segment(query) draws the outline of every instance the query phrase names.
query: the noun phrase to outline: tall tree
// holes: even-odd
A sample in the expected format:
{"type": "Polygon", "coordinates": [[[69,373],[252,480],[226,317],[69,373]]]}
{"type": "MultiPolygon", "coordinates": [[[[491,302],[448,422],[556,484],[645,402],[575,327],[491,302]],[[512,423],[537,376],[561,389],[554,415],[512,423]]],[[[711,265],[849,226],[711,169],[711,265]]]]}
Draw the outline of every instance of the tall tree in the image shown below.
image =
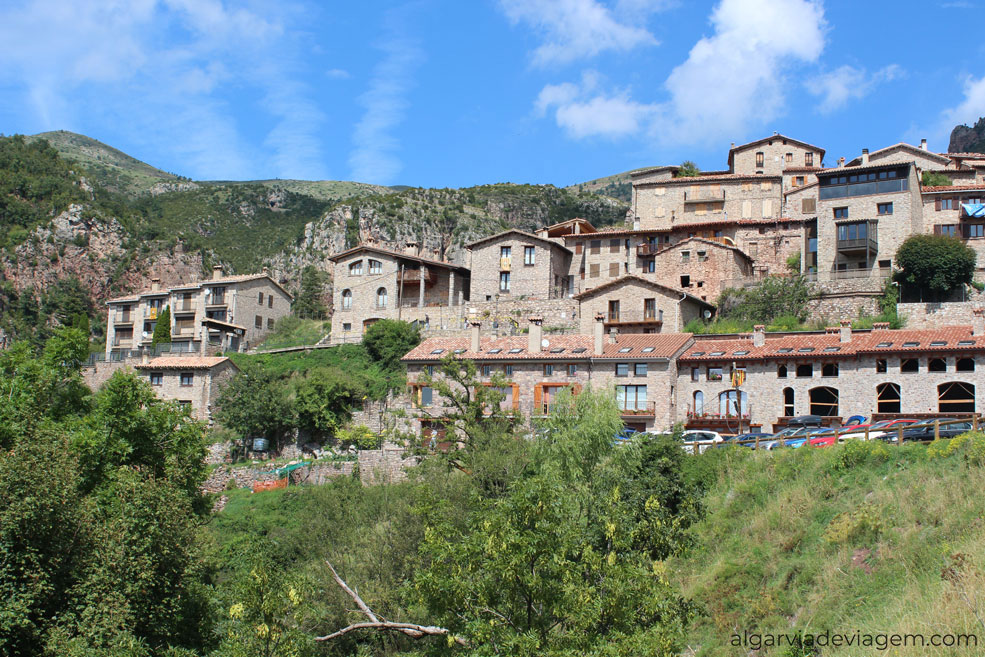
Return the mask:
{"type": "Polygon", "coordinates": [[[302,269],[301,288],[294,302],[292,310],[297,317],[308,319],[324,319],[327,315],[327,310],[323,300],[324,286],[324,274],[311,264],[302,269]]]}
{"type": "Polygon", "coordinates": [[[158,316],[155,326],[152,338],[152,346],[171,343],[170,310],[167,305],[158,316]]]}

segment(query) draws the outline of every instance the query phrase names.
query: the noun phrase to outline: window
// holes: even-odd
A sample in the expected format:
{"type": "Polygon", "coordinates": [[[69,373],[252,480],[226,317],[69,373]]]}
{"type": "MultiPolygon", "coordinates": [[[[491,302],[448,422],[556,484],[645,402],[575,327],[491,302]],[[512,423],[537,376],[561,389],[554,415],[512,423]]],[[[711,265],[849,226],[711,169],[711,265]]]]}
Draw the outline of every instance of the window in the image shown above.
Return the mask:
{"type": "Polygon", "coordinates": [[[707,252],[705,251],[697,251],[696,256],[697,254],[697,259],[700,263],[701,262],[707,261],[707,252]]]}
{"type": "Polygon", "coordinates": [[[868,224],[864,222],[857,223],[843,224],[839,225],[837,234],[839,241],[845,241],[866,240],[868,236],[868,224]]]}
{"type": "Polygon", "coordinates": [[[629,363],[617,363],[615,366],[615,376],[620,377],[627,377],[629,374],[629,363]]]}
{"type": "Polygon", "coordinates": [[[500,255],[501,259],[509,259],[511,256],[511,246],[501,246],[500,250],[502,255],[500,255]]]}
{"type": "Polygon", "coordinates": [[[813,166],[813,152],[806,152],[805,155],[805,166],[809,167],[813,166]]]}
{"type": "Polygon", "coordinates": [[[749,410],[747,392],[733,389],[721,392],[719,395],[719,411],[720,415],[728,417],[737,417],[748,414],[749,410]]]}
{"type": "Polygon", "coordinates": [[[682,288],[686,288],[690,287],[690,276],[688,275],[684,275],[680,277],[680,284],[682,288]]]}
{"type": "Polygon", "coordinates": [[[786,365],[779,365],[777,369],[777,378],[787,378],[788,374],[788,370],[786,365]]]}
{"type": "Polygon", "coordinates": [[[700,380],[700,368],[695,367],[691,367],[691,380],[696,382],[700,380]]]}
{"type": "Polygon", "coordinates": [[[262,306],[264,302],[264,296],[263,292],[259,292],[258,295],[258,305],[262,306]]]}
{"type": "Polygon", "coordinates": [[[352,293],[350,289],[345,289],[342,293],[342,309],[347,310],[351,309],[352,305],[352,293]]]}
{"type": "Polygon", "coordinates": [[[800,378],[809,378],[813,376],[813,364],[807,363],[809,364],[800,364],[796,366],[796,376],[800,378]]]}
{"type": "Polygon", "coordinates": [[[645,272],[650,273],[655,273],[655,258],[650,258],[644,262],[644,266],[645,272]]]}
{"type": "Polygon", "coordinates": [[[257,315],[256,317],[255,315],[255,328],[260,329],[262,329],[263,325],[263,319],[261,316],[257,315]]]}
{"type": "Polygon", "coordinates": [[[876,359],[876,373],[886,373],[888,370],[888,364],[886,359],[876,359]]]}
{"type": "Polygon", "coordinates": [[[508,377],[512,376],[514,373],[514,366],[512,365],[504,365],[504,375],[508,377]]]}
{"type": "Polygon", "coordinates": [[[424,368],[428,376],[433,376],[434,374],[434,366],[432,365],[428,365],[424,368]]]}
{"type": "Polygon", "coordinates": [[[535,265],[535,246],[524,246],[524,266],[530,266],[535,265]]]}
{"type": "Polygon", "coordinates": [[[161,386],[163,383],[163,372],[151,372],[149,376],[150,384],[153,386],[161,386]]]}
{"type": "Polygon", "coordinates": [[[194,381],[194,374],[190,372],[184,372],[180,374],[180,386],[192,386],[194,381]]]}
{"type": "Polygon", "coordinates": [[[764,152],[756,152],[755,157],[756,167],[764,167],[764,152]]]}
{"type": "Polygon", "coordinates": [[[785,154],[785,163],[791,163],[793,159],[793,153],[789,152],[785,154]]]}
{"type": "Polygon", "coordinates": [[[784,412],[784,416],[790,417],[795,415],[795,394],[793,388],[788,387],[783,390],[784,412]]]}
{"type": "Polygon", "coordinates": [[[268,294],[267,301],[268,299],[268,308],[272,308],[273,306],[273,295],[268,294]]]}
{"type": "Polygon", "coordinates": [[[849,218],[849,211],[847,207],[833,208],[834,218],[837,219],[849,218]]]}
{"type": "Polygon", "coordinates": [[[837,389],[829,387],[819,387],[809,390],[809,413],[813,415],[826,416],[837,416],[839,405],[839,393],[837,389]]]}
{"type": "Polygon", "coordinates": [[[483,377],[487,377],[491,376],[491,365],[482,365],[481,368],[481,374],[483,377]]]}
{"type": "Polygon", "coordinates": [[[577,373],[578,369],[578,365],[576,364],[568,364],[567,369],[567,374],[570,378],[570,376],[575,376],[577,373]]]}
{"type": "Polygon", "coordinates": [[[953,199],[949,198],[943,198],[938,200],[938,207],[935,209],[942,210],[953,210],[953,199]]]}
{"type": "Polygon", "coordinates": [[[545,377],[554,375],[554,364],[543,364],[543,374],[545,377]]]}
{"type": "Polygon", "coordinates": [[[914,373],[919,372],[919,360],[915,358],[903,358],[901,361],[900,371],[904,373],[914,373]]]}
{"type": "Polygon", "coordinates": [[[939,234],[944,235],[955,237],[958,233],[958,224],[949,224],[947,225],[938,225],[934,227],[935,234],[939,234]]]}
{"type": "Polygon", "coordinates": [[[723,368],[720,366],[709,366],[707,369],[707,373],[706,377],[708,381],[721,381],[723,377],[723,368]]]}
{"type": "Polygon", "coordinates": [[[971,372],[975,371],[975,362],[973,358],[961,358],[956,361],[956,372],[971,372]]]}
{"type": "Polygon", "coordinates": [[[424,386],[420,388],[420,407],[428,407],[432,406],[433,402],[433,388],[428,386],[424,386]]]}
{"type": "Polygon", "coordinates": [[[975,412],[975,385],[964,382],[950,382],[938,386],[939,413],[971,413],[975,412]]]}
{"type": "Polygon", "coordinates": [[[839,368],[838,364],[834,363],[828,363],[822,365],[822,377],[839,377],[839,368]]]}
{"type": "Polygon", "coordinates": [[[600,275],[600,265],[597,263],[593,264],[590,264],[589,269],[589,278],[598,278],[600,275]]]}
{"type": "Polygon", "coordinates": [[[690,261],[690,251],[681,251],[681,261],[682,263],[686,263],[690,261]]]}
{"type": "Polygon", "coordinates": [[[601,240],[590,240],[590,254],[595,255],[600,254],[601,244],[601,240]]]}
{"type": "Polygon", "coordinates": [[[877,215],[893,215],[893,203],[889,202],[890,203],[877,203],[877,215]]]}
{"type": "Polygon", "coordinates": [[[965,227],[965,238],[980,238],[985,236],[985,224],[967,224],[965,227]]]}
{"type": "Polygon", "coordinates": [[[941,358],[931,359],[928,363],[928,372],[945,372],[947,371],[945,359],[941,358]]]}
{"type": "Polygon", "coordinates": [[[343,331],[346,332],[351,331],[351,323],[347,322],[348,323],[343,323],[343,331]]]}
{"type": "Polygon", "coordinates": [[[619,263],[610,263],[609,266],[608,275],[611,279],[619,276],[619,263]]]}
{"type": "Polygon", "coordinates": [[[363,260],[358,261],[354,262],[349,265],[349,275],[355,276],[362,275],[363,271],[363,260]]]}
{"type": "Polygon", "coordinates": [[[499,288],[501,292],[510,292],[510,272],[500,272],[499,288]]]}
{"type": "Polygon", "coordinates": [[[371,258],[368,262],[368,266],[369,274],[382,274],[382,262],[371,258]]]}
{"type": "Polygon", "coordinates": [[[275,322],[273,318],[268,318],[267,321],[267,329],[270,330],[274,328],[274,324],[275,322]]]}
{"type": "Polygon", "coordinates": [[[805,183],[805,177],[803,176],[796,176],[794,179],[794,186],[797,187],[803,186],[805,183]]]}
{"type": "Polygon", "coordinates": [[[655,298],[646,298],[643,302],[643,316],[645,320],[656,320],[658,317],[655,298]]]}
{"type": "Polygon", "coordinates": [[[577,242],[575,245],[575,254],[581,254],[583,250],[583,242],[577,242]]]}
{"type": "Polygon", "coordinates": [[[882,413],[901,413],[901,398],[899,385],[894,383],[885,383],[877,385],[877,412],[882,413]]]}
{"type": "Polygon", "coordinates": [[[645,411],[647,408],[647,385],[620,385],[616,387],[616,396],[617,404],[620,410],[629,411],[645,411]]]}
{"type": "Polygon", "coordinates": [[[387,289],[384,287],[379,287],[376,293],[376,302],[377,308],[381,309],[386,308],[387,302],[387,289]]]}
{"type": "Polygon", "coordinates": [[[703,407],[704,399],[704,395],[702,391],[695,391],[693,397],[694,400],[693,405],[693,411],[695,415],[702,415],[704,411],[703,407]]]}
{"type": "Polygon", "coordinates": [[[634,366],[634,375],[638,377],[647,375],[648,367],[648,363],[636,363],[634,366]]]}
{"type": "Polygon", "coordinates": [[[619,253],[620,249],[620,239],[609,239],[609,245],[610,253],[619,253]]]}

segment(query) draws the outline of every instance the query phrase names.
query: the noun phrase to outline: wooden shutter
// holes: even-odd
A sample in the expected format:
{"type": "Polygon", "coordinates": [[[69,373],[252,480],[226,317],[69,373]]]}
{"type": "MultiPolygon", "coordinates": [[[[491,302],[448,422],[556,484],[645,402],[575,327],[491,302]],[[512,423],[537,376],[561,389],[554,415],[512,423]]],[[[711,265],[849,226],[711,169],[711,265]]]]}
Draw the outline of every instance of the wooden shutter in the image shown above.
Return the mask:
{"type": "Polygon", "coordinates": [[[543,409],[542,404],[542,393],[543,391],[542,384],[535,384],[533,392],[534,392],[534,403],[533,414],[538,414],[542,413],[543,409]]]}
{"type": "Polygon", "coordinates": [[[935,225],[934,228],[934,235],[938,235],[942,234],[942,226],[940,225],[935,225]]]}
{"type": "Polygon", "coordinates": [[[516,383],[512,383],[512,402],[513,410],[518,412],[519,408],[519,385],[516,383]]]}
{"type": "Polygon", "coordinates": [[[935,200],[935,210],[939,212],[942,208],[942,206],[941,199],[939,198],[936,199],[935,200]]]}
{"type": "Polygon", "coordinates": [[[583,247],[583,243],[581,242],[577,242],[575,246],[575,253],[577,254],[581,254],[582,252],[583,247]]]}

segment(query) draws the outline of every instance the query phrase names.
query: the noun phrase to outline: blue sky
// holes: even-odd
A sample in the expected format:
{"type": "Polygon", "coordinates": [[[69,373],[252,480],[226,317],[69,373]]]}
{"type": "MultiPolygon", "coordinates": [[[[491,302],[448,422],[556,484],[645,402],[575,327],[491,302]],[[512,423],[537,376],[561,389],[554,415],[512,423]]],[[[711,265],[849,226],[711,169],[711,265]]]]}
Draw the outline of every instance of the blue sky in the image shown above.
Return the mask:
{"type": "Polygon", "coordinates": [[[945,151],[950,128],[985,115],[985,43],[965,27],[983,25],[985,0],[814,0],[476,0],[223,2],[219,0],[0,0],[0,132],[7,134],[67,129],[94,137],[158,167],[198,179],[305,178],[448,187],[500,182],[570,184],[643,166],[694,160],[704,169],[724,168],[728,147],[777,131],[827,148],[826,164],[899,141],[928,138],[932,149],[945,151]]]}

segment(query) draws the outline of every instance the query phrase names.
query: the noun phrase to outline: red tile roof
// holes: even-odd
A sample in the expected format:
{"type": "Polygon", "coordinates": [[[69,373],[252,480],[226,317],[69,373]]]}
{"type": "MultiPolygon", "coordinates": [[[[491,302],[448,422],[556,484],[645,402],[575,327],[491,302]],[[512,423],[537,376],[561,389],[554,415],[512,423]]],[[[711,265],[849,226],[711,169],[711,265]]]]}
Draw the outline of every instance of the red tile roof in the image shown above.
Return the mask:
{"type": "Polygon", "coordinates": [[[528,352],[528,336],[484,337],[480,338],[480,349],[477,353],[470,350],[470,337],[436,337],[427,339],[403,357],[403,361],[425,361],[436,362],[451,354],[463,359],[484,361],[539,360],[570,360],[643,358],[664,359],[674,358],[693,338],[690,333],[668,333],[664,334],[622,334],[617,336],[615,344],[606,336],[601,357],[594,355],[594,337],[589,335],[544,335],[549,345],[540,352],[528,352]],[[497,354],[488,353],[494,349],[501,349],[497,354]],[[643,352],[644,348],[651,347],[653,351],[643,352]],[[558,349],[564,349],[558,353],[551,352],[558,349]],[[574,353],[575,348],[584,350],[574,353]],[[441,353],[431,353],[440,349],[441,353]],[[628,348],[629,352],[619,351],[628,348]],[[513,353],[508,353],[512,350],[520,350],[513,353]]]}
{"type": "Polygon", "coordinates": [[[228,357],[175,356],[170,356],[166,357],[158,357],[151,360],[145,364],[141,363],[134,366],[137,369],[211,369],[226,362],[233,363],[228,357]]]}
{"type": "Polygon", "coordinates": [[[981,190],[985,190],[985,182],[980,184],[970,185],[956,185],[934,186],[921,186],[921,193],[936,193],[954,191],[981,190]]]}
{"type": "Polygon", "coordinates": [[[806,219],[785,217],[775,219],[735,219],[678,224],[669,228],[653,229],[619,229],[603,230],[590,234],[572,234],[564,235],[564,239],[601,239],[607,237],[619,235],[639,235],[643,236],[648,235],[670,233],[677,231],[695,229],[718,227],[773,225],[779,223],[791,223],[795,224],[804,223],[806,219]]]}
{"type": "Polygon", "coordinates": [[[449,262],[438,261],[411,255],[375,246],[364,244],[360,245],[332,255],[328,257],[329,260],[335,262],[348,255],[362,251],[367,251],[379,253],[395,257],[449,269],[464,270],[468,270],[465,266],[455,265],[449,262]]]}
{"type": "Polygon", "coordinates": [[[714,308],[714,305],[681,290],[664,285],[635,274],[627,274],[582,292],[573,296],[573,298],[580,300],[591,297],[609,288],[626,282],[642,284],[653,288],[657,288],[675,294],[679,293],[684,294],[686,298],[709,308],[714,308]]]}
{"type": "Polygon", "coordinates": [[[707,182],[726,181],[762,180],[775,181],[782,181],[782,176],[778,175],[746,174],[726,173],[705,175],[689,177],[679,177],[656,181],[649,183],[640,183],[636,185],[641,187],[670,184],[699,184],[707,182]]]}

